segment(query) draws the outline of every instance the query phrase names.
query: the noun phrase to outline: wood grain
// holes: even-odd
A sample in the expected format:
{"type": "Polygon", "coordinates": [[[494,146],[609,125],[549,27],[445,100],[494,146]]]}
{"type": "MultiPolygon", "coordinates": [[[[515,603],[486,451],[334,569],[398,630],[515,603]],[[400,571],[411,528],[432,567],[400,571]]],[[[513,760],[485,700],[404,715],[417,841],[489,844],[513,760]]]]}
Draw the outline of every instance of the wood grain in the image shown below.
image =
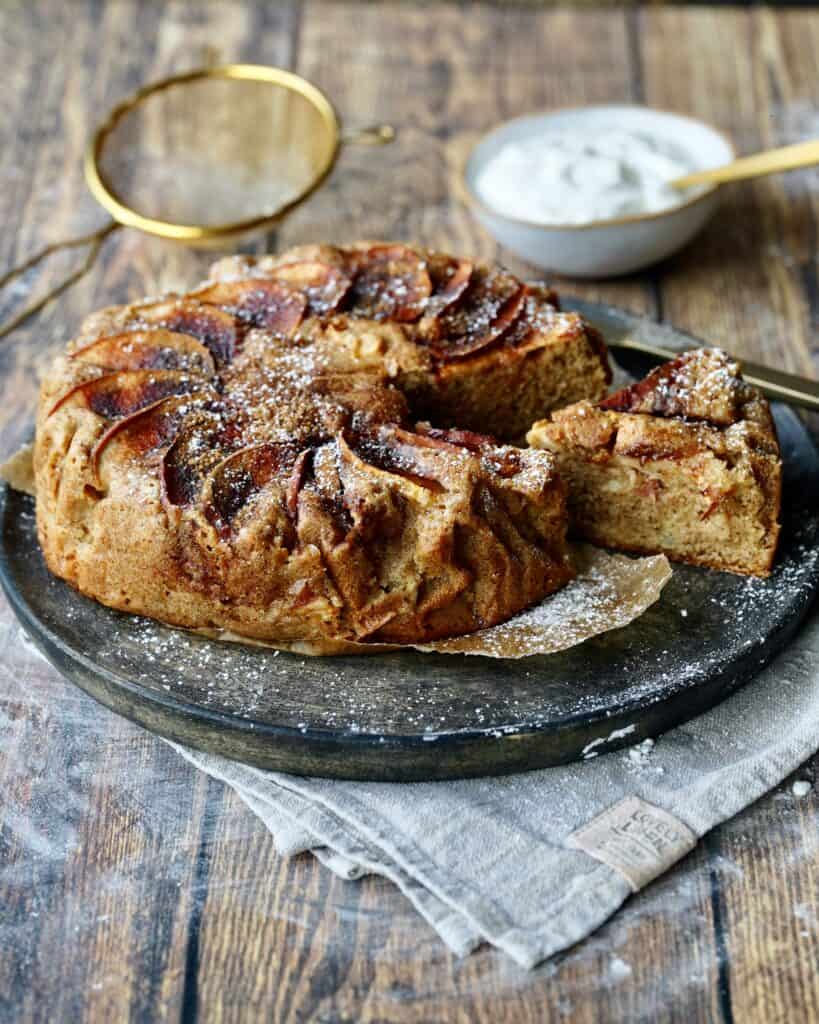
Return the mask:
{"type": "MultiPolygon", "coordinates": [[[[101,709],[56,676],[30,646],[3,605],[0,623],[0,1020],[207,1020],[487,1022],[636,1020],[769,1022],[819,1019],[818,793],[796,800],[787,784],[717,831],[676,869],[644,892],[587,942],[531,973],[487,949],[457,961],[396,891],[382,879],[342,882],[308,857],[279,858],[266,831],[234,795],[192,771],[162,744],[101,709]]],[[[396,122],[400,139],[387,150],[347,149],[327,186],[259,247],[317,238],[404,237],[491,257],[498,253],[459,200],[458,170],[473,140],[495,120],[540,107],[607,101],[642,101],[699,115],[730,132],[742,152],[817,134],[819,21],[810,10],[675,8],[602,11],[399,5],[115,1],[0,5],[0,61],[5,70],[0,105],[0,266],[10,265],[50,240],[97,227],[104,219],[84,190],[79,163],[87,132],[109,104],[148,78],[197,64],[204,46],[218,47],[221,57],[291,65],[329,91],[350,127],[381,120],[396,122]]],[[[809,173],[737,187],[704,237],[651,275],[563,288],[656,315],[739,352],[804,372],[817,356],[817,178],[809,173]]],[[[2,454],[12,451],[30,429],[37,367],[67,337],[86,310],[194,279],[209,258],[123,231],[107,242],[98,270],[0,350],[2,454]]],[[[0,317],[50,285],[72,262],[66,255],[26,278],[23,289],[0,297],[0,317]]],[[[816,758],[799,776],[816,779],[816,758]]]]}

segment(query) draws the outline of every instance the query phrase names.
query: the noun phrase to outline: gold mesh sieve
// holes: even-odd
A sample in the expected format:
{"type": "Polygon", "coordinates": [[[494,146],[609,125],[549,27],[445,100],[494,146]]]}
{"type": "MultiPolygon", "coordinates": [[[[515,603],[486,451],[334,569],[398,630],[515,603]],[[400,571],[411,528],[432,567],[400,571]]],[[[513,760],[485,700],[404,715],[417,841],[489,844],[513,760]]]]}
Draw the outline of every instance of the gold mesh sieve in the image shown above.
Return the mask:
{"type": "Polygon", "coordinates": [[[90,270],[106,237],[121,227],[128,227],[172,241],[203,247],[218,245],[274,226],[320,186],[333,168],[343,143],[379,144],[392,141],[395,131],[385,124],[343,136],[340,118],[329,99],[313,84],[288,70],[260,65],[226,64],[181,73],[145,86],[113,108],[93,136],[85,153],[84,172],[89,189],[110,216],[109,222],[91,234],[51,244],[0,278],[0,289],[58,249],[89,247],[84,263],[41,298],[0,327],[0,338],[8,334],[90,270]]]}

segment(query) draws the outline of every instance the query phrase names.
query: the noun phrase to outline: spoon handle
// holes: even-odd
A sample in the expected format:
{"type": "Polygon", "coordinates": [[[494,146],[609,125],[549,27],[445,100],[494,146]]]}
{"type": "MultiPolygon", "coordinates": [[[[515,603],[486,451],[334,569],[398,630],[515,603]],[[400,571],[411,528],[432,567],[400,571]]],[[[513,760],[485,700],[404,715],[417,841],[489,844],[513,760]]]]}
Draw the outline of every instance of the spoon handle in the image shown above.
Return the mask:
{"type": "Polygon", "coordinates": [[[740,158],[720,167],[693,172],[675,179],[670,183],[672,187],[682,189],[701,184],[717,184],[746,179],[811,166],[819,163],[819,140],[811,140],[740,158]]]}
{"type": "MultiPolygon", "coordinates": [[[[819,412],[819,381],[809,379],[748,361],[740,359],[743,377],[749,383],[759,388],[768,398],[819,412]]],[[[619,348],[635,351],[651,357],[659,363],[677,358],[681,352],[661,348],[628,338],[624,338],[608,346],[615,350],[619,348]]]]}

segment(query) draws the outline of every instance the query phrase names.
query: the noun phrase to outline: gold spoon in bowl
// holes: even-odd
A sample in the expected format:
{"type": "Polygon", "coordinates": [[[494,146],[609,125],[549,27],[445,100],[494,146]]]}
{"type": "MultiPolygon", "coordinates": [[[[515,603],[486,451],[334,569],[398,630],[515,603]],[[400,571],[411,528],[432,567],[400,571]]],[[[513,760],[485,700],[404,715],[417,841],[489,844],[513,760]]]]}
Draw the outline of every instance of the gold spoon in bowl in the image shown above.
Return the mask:
{"type": "Polygon", "coordinates": [[[700,185],[729,183],[782,172],[804,168],[819,164],[819,140],[807,141],[773,149],[749,156],[739,158],[719,167],[695,171],[674,179],[669,183],[671,187],[681,190],[700,185]]]}

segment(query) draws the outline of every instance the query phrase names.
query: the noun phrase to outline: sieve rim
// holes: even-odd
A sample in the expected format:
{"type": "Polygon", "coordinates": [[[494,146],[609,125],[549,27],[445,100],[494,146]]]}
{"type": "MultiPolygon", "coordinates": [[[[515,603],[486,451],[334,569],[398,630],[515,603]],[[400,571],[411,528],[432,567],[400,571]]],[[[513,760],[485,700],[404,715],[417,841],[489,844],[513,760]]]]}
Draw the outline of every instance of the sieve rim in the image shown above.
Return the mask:
{"type": "Polygon", "coordinates": [[[187,243],[205,242],[252,231],[280,220],[317,190],[335,165],[341,144],[341,120],[333,104],[319,88],[295,73],[274,66],[232,63],[196,69],[167,77],[145,85],[113,107],[90,139],[84,157],[85,180],[93,196],[118,223],[169,240],[187,243]],[[107,138],[123,117],[151,95],[174,86],[209,78],[250,81],[280,86],[295,92],[311,103],[319,115],[332,143],[327,156],[309,183],[292,199],[283,204],[273,212],[236,221],[206,226],[199,224],[183,223],[148,217],[126,203],[101,169],[100,160],[107,138]]]}

